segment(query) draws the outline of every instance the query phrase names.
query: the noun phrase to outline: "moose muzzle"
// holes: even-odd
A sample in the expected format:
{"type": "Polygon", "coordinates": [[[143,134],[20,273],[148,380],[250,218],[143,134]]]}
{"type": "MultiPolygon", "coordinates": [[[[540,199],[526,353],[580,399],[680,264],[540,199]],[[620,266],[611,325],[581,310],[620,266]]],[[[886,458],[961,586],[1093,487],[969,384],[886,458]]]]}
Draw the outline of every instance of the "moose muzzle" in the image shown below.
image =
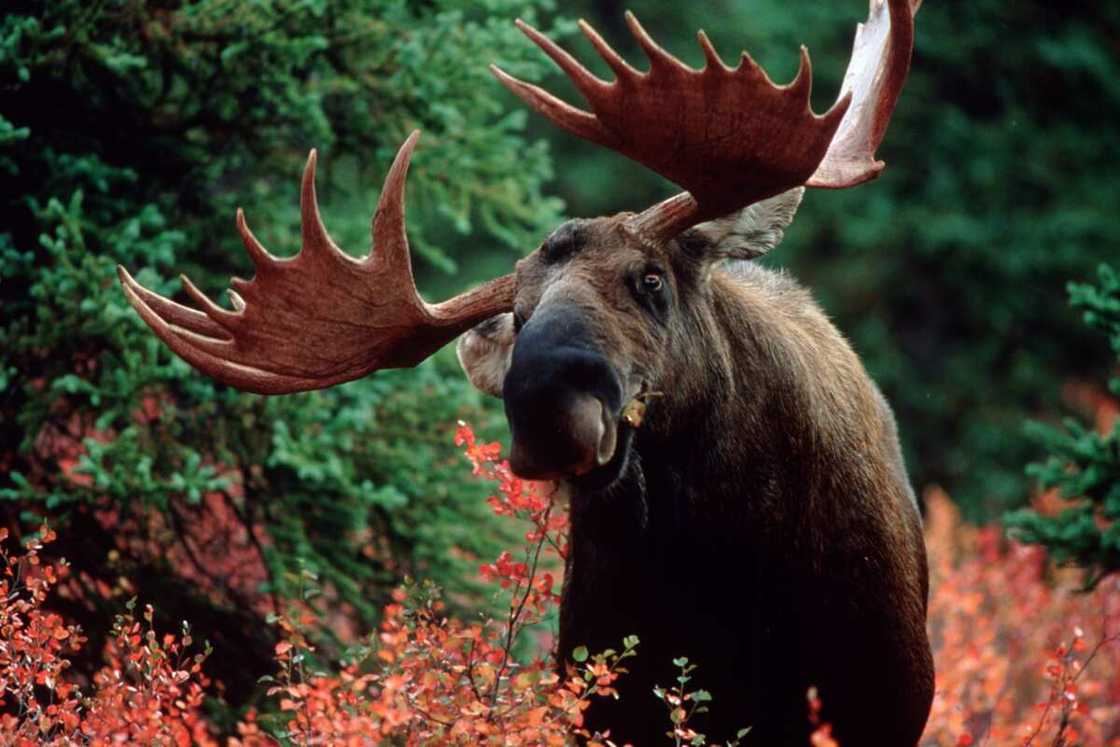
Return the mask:
{"type": "Polygon", "coordinates": [[[585,316],[578,308],[559,306],[538,309],[517,335],[510,367],[503,385],[503,399],[512,436],[511,467],[516,475],[530,479],[562,479],[580,476],[608,463],[616,451],[622,390],[618,375],[604,354],[594,344],[585,316]]]}

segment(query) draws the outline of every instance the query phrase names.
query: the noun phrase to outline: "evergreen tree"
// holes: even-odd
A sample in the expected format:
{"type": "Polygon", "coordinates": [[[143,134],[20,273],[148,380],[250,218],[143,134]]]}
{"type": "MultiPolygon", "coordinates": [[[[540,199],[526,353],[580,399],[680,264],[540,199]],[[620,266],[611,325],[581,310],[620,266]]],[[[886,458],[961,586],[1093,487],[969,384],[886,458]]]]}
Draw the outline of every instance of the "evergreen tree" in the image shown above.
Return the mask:
{"type": "Polygon", "coordinates": [[[476,564],[497,554],[494,526],[451,441],[459,417],[493,428],[497,409],[483,409],[449,353],[412,371],[393,371],[327,391],[274,399],[241,394],[201,376],[171,354],[127,307],[114,274],[120,262],[156,291],[183,299],[175,273],[183,270],[216,296],[230,276],[252,274],[232,222],[239,202],[264,243],[281,256],[298,248],[298,181],[308,148],[321,148],[319,187],[325,221],[339,244],[355,254],[368,252],[370,216],[391,157],[413,127],[425,131],[408,181],[409,227],[422,281],[438,293],[467,281],[446,274],[463,261],[508,264],[558,220],[559,203],[540,194],[551,168],[547,147],[524,136],[525,113],[507,106],[483,63],[494,59],[522,74],[537,74],[543,63],[510,22],[549,3],[370,0],[233,3],[216,0],[89,3],[63,0],[9,4],[0,26],[0,188],[0,465],[0,526],[23,532],[46,520],[60,535],[52,549],[76,568],[64,612],[82,623],[97,654],[116,610],[131,596],[157,602],[165,630],[187,620],[216,647],[210,662],[234,703],[245,701],[272,660],[266,614],[315,585],[323,594],[311,604],[332,616],[326,629],[369,631],[390,590],[408,573],[446,586],[452,604],[476,606],[476,564]]]}
{"type": "MultiPolygon", "coordinates": [[[[1005,521],[1017,539],[1046,546],[1058,561],[1076,564],[1088,569],[1087,586],[1093,587],[1106,575],[1120,570],[1120,419],[1111,424],[1110,430],[1102,432],[1092,425],[1068,418],[1063,429],[1039,422],[1030,424],[1029,433],[1050,454],[1045,461],[1030,465],[1027,471],[1046,489],[1055,489],[1073,504],[1056,515],[1043,515],[1027,508],[1010,514],[1005,521]]],[[[1085,324],[1107,335],[1114,355],[1120,364],[1120,276],[1110,267],[1102,266],[1099,271],[1099,285],[1071,284],[1068,288],[1072,305],[1082,310],[1085,324]]],[[[1113,395],[1120,396],[1119,376],[1111,379],[1109,387],[1113,395]]]]}

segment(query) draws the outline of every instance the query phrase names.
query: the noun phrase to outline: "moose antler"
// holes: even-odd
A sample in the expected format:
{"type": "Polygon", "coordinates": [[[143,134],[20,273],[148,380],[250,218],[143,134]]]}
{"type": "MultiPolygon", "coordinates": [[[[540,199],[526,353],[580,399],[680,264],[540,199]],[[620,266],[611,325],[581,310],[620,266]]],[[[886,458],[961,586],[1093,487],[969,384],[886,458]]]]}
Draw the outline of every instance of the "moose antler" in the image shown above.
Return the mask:
{"type": "MultiPolygon", "coordinates": [[[[657,45],[630,13],[626,21],[651,63],[648,73],[631,68],[586,22],[579,26],[618,78],[610,84],[598,78],[548,38],[519,20],[517,25],[567,73],[590,104],[592,112],[583,111],[492,66],[497,78],[532,107],[569,131],[632,158],[688,190],[629,219],[632,228],[653,237],[670,238],[686,228],[802,184],[817,187],[845,188],[873,178],[884,166],[874,158],[908,70],[913,41],[913,16],[922,0],[872,0],[869,20],[858,28],[853,53],[839,100],[825,115],[814,115],[809,106],[811,75],[808,53],[802,47],[800,71],[790,84],[777,87],[746,53],[736,69],[726,67],[703,31],[698,37],[708,63],[702,71],[689,68],[657,45]]],[[[232,311],[220,308],[183,276],[184,287],[202,311],[180,305],[139,285],[122,266],[117,269],[127,298],[151,328],[171,349],[204,373],[246,391],[275,394],[323,388],[385,368],[413,366],[476,323],[512,308],[514,277],[508,274],[438,305],[425,304],[415,289],[404,223],[405,176],[419,134],[415,131],[401,147],[385,182],[372,227],[375,252],[356,260],[336,248],[320,221],[314,186],[316,155],[312,150],[304,173],[301,196],[302,250],[293,258],[272,257],[251,234],[239,209],[236,223],[257,271],[252,281],[232,279],[232,311]]]]}
{"type": "Polygon", "coordinates": [[[321,221],[315,191],[316,152],[311,151],[303,177],[301,195],[302,251],[287,260],[271,256],[251,233],[240,209],[237,214],[237,227],[257,271],[251,282],[234,278],[229,292],[235,311],[220,308],[182,275],[183,286],[203,311],[182,306],[139,285],[122,266],[117,269],[126,297],[144,320],[173,351],[207,375],[243,390],[264,394],[277,394],[323,388],[362,377],[378,369],[414,366],[473,325],[512,307],[513,275],[504,276],[438,305],[429,305],[420,298],[414,284],[404,222],[404,189],[406,173],[419,133],[414,131],[401,147],[386,178],[372,225],[373,248],[368,256],[356,260],[343,253],[330,239],[321,221]]]}
{"type": "Polygon", "coordinates": [[[876,178],[886,164],[875,159],[875,152],[885,135],[891,116],[908,74],[914,42],[914,18],[923,0],[871,0],[868,22],[857,26],[852,55],[842,86],[842,94],[851,92],[853,100],[824,159],[806,186],[825,188],[846,188],[876,178]]]}
{"type": "Polygon", "coordinates": [[[884,165],[873,159],[908,71],[913,41],[913,16],[921,0],[871,0],[869,20],[858,27],[853,53],[840,98],[828,112],[817,117],[810,109],[811,67],[807,51],[802,47],[800,69],[790,85],[776,86],[745,51],[738,68],[727,68],[703,31],[697,35],[707,63],[703,70],[692,69],[658,46],[629,12],[626,23],[651,63],[648,73],[634,69],[585,21],[579,27],[617,77],[609,83],[595,76],[563,49],[520,19],[517,26],[566,73],[590,105],[591,113],[572,106],[544,90],[490,67],[498,79],[531,107],[568,131],[627,156],[688,190],[634,217],[633,227],[666,239],[691,226],[800,185],[837,188],[855,185],[875,177],[884,165]]]}

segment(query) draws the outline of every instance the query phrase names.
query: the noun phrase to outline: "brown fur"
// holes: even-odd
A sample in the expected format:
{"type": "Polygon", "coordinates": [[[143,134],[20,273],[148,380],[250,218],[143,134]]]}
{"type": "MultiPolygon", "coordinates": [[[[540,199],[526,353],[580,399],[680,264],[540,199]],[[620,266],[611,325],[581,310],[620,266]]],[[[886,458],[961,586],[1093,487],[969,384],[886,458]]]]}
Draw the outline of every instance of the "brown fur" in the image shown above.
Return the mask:
{"type": "MultiPolygon", "coordinates": [[[[621,700],[595,705],[587,714],[592,727],[611,728],[614,741],[643,745],[662,741],[667,727],[649,688],[675,682],[671,658],[684,655],[700,666],[694,685],[713,691],[712,714],[697,725],[713,740],[727,740],[739,727],[754,726],[747,745],[806,745],[805,691],[816,685],[842,744],[913,747],[922,731],[932,696],[932,667],[925,627],[927,572],[918,508],[909,486],[890,409],[848,344],[803,289],[784,275],[744,262],[720,266],[720,258],[758,254],[758,232],[738,251],[721,233],[695,229],[663,247],[628,233],[620,216],[579,223],[577,248],[560,262],[548,262],[537,251],[518,265],[515,313],[526,319],[545,304],[575,304],[592,322],[596,344],[619,372],[627,398],[644,387],[664,393],[651,403],[645,424],[633,435],[628,459],[620,478],[602,490],[571,488],[572,541],[561,612],[559,657],[566,660],[574,647],[617,648],[625,634],[640,635],[639,658],[621,682],[621,700]],[[627,283],[654,267],[663,272],[672,299],[662,319],[639,304],[627,283]]],[[[491,323],[489,340],[469,339],[459,347],[466,369],[472,369],[468,347],[502,356],[515,341],[511,323],[491,323]]]]}

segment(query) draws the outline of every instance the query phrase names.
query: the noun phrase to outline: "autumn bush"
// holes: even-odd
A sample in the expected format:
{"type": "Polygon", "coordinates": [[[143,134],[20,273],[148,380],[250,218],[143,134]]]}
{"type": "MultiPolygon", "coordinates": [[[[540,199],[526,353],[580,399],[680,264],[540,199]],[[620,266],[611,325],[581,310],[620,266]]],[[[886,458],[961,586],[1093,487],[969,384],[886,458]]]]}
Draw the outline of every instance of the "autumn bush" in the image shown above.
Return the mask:
{"type": "MultiPolygon", "coordinates": [[[[524,544],[481,566],[480,574],[503,597],[504,616],[463,620],[450,614],[438,588],[412,581],[395,592],[378,629],[336,662],[321,654],[309,635],[320,622],[307,603],[295,602],[276,620],[275,673],[263,679],[258,707],[246,710],[223,742],[244,747],[267,745],[465,744],[564,745],[578,734],[593,744],[610,745],[610,735],[587,733],[581,715],[594,698],[617,697],[614,681],[626,675],[626,661],[641,654],[641,641],[629,636],[615,650],[593,652],[580,648],[562,672],[552,665],[547,620],[556,607],[567,540],[566,511],[547,486],[517,479],[501,459],[498,445],[480,441],[463,425],[456,434],[477,476],[494,483],[490,509],[524,530],[524,544]]],[[[937,664],[937,692],[923,745],[1120,745],[1120,581],[1106,578],[1092,593],[1081,593],[1078,572],[1052,569],[1042,549],[1008,542],[996,527],[966,527],[946,494],[933,489],[926,497],[933,592],[929,621],[937,664]]],[[[104,666],[89,680],[70,672],[68,658],[88,645],[79,629],[43,606],[49,594],[64,594],[72,573],[65,563],[42,563],[39,550],[54,537],[46,528],[14,548],[5,534],[0,595],[0,745],[219,744],[220,729],[206,717],[203,697],[221,692],[200,670],[209,649],[193,640],[187,623],[175,634],[154,629],[152,607],[130,605],[103,651],[104,666]]],[[[689,686],[691,671],[705,663],[678,659],[679,677],[650,694],[650,718],[664,718],[667,744],[707,745],[689,721],[708,708],[735,708],[689,686]]],[[[815,747],[836,747],[827,723],[817,723],[821,702],[812,688],[807,692],[806,718],[816,725],[811,741],[815,747]]],[[[737,743],[751,746],[749,724],[737,743]]]]}
{"type": "Polygon", "coordinates": [[[1043,549],[1007,541],[998,527],[970,527],[962,524],[954,505],[942,491],[927,491],[927,544],[930,554],[932,592],[928,621],[935,655],[936,694],[923,745],[1120,745],[1120,580],[1114,576],[1101,582],[1091,594],[1083,592],[1083,572],[1075,569],[1055,570],[1043,549]]]}
{"type": "MultiPolygon", "coordinates": [[[[0,744],[31,747],[35,745],[186,744],[216,745],[211,726],[203,716],[201,706],[208,681],[199,669],[208,652],[207,646],[193,653],[189,625],[184,623],[181,633],[158,635],[152,627],[153,609],[146,605],[139,621],[134,614],[134,603],[116,621],[104,653],[104,665],[88,683],[75,682],[68,671],[70,662],[66,655],[78,652],[85,642],[79,629],[41,607],[52,587],[66,582],[70,571],[65,563],[40,563],[40,549],[56,538],[46,527],[13,554],[0,547],[3,578],[0,587],[0,744]]],[[[0,543],[7,539],[7,531],[0,529],[0,543]]]]}

